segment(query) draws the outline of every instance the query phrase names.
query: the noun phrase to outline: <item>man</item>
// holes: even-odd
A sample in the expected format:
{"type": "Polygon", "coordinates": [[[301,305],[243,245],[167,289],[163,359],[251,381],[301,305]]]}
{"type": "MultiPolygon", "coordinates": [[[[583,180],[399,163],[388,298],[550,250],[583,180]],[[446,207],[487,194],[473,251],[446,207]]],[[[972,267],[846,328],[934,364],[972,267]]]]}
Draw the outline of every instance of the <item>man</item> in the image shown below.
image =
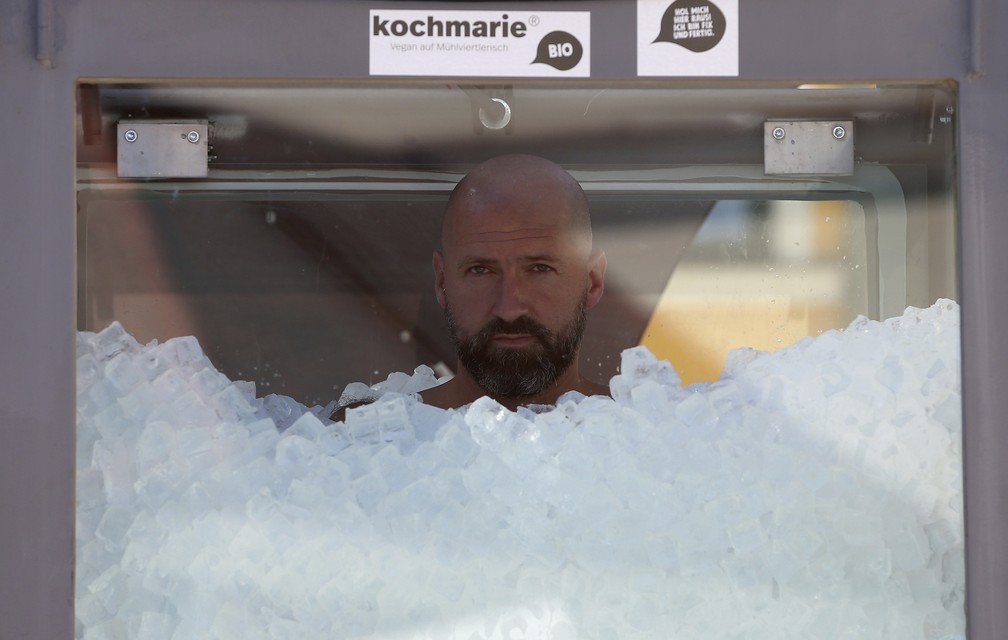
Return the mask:
{"type": "Polygon", "coordinates": [[[588,395],[609,394],[608,388],[582,377],[577,364],[586,311],[597,304],[604,290],[605,254],[593,248],[587,200],[579,184],[558,165],[536,156],[512,155],[494,158],[477,167],[458,183],[448,201],[442,227],[442,247],[433,254],[436,297],[446,316],[452,341],[458,353],[457,373],[450,381],[421,393],[425,403],[444,408],[457,408],[486,395],[512,410],[527,404],[554,404],[560,395],[573,390],[588,395]]]}

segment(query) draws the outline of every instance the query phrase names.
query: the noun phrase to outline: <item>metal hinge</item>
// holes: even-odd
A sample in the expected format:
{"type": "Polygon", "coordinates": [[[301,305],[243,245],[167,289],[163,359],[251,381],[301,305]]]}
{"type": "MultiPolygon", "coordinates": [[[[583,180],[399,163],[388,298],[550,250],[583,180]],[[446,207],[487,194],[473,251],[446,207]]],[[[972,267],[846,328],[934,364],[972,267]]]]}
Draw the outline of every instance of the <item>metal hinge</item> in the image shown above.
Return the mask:
{"type": "Polygon", "coordinates": [[[853,121],[772,120],[764,122],[764,170],[767,175],[852,175],[854,160],[854,132],[853,121]]]}
{"type": "Polygon", "coordinates": [[[204,177],[208,175],[208,139],[209,125],[207,120],[151,121],[124,120],[118,123],[117,150],[117,176],[122,177],[153,178],[204,177]]]}

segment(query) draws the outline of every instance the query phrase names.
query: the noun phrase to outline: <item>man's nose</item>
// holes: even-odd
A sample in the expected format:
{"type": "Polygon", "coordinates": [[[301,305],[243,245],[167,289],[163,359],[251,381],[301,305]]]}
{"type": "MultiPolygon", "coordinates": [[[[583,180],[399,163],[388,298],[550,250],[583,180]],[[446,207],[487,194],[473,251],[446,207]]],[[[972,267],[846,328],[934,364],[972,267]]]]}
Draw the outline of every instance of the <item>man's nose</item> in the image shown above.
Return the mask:
{"type": "Polygon", "coordinates": [[[505,275],[501,278],[493,311],[494,315],[505,321],[510,322],[528,313],[526,290],[519,278],[511,275],[505,275]]]}

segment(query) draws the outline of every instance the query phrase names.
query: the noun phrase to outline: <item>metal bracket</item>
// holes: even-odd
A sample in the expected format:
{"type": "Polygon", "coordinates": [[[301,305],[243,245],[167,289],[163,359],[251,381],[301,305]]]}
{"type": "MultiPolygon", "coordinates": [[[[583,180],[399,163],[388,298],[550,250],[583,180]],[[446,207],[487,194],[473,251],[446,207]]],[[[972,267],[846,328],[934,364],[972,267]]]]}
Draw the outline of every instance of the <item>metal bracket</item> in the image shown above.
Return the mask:
{"type": "Polygon", "coordinates": [[[206,177],[208,173],[208,141],[209,125],[207,120],[151,121],[124,120],[117,124],[117,173],[118,177],[153,178],[206,177]]]}
{"type": "Polygon", "coordinates": [[[836,121],[771,120],[764,123],[764,170],[767,175],[853,175],[854,129],[852,120],[836,121]]]}

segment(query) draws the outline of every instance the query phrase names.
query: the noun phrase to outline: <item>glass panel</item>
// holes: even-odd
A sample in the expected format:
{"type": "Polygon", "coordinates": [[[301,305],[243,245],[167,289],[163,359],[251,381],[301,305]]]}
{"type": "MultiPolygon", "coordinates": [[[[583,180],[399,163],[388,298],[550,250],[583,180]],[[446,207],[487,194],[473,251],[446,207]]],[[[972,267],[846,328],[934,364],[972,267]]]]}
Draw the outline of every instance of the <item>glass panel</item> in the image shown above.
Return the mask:
{"type": "Polygon", "coordinates": [[[964,637],[960,390],[954,194],[954,91],[942,84],[815,86],[715,84],[453,85],[423,84],[108,84],[80,86],[77,150],[78,304],[77,637],[579,637],[964,637]],[[578,365],[585,376],[610,385],[611,397],[564,396],[556,405],[507,410],[487,399],[446,412],[410,394],[458,368],[431,271],[448,193],[478,162],[509,152],[547,156],[570,172],[587,194],[596,246],[608,257],[604,296],[589,312],[578,365]],[[117,178],[118,122],[207,120],[212,147],[207,178],[117,178]],[[767,175],[762,164],[767,120],[853,120],[856,166],[852,175],[767,175]],[[336,413],[341,395],[369,402],[336,413]],[[498,101],[509,103],[511,119],[503,123],[498,101]]]}
{"type": "Polygon", "coordinates": [[[642,343],[656,355],[671,361],[685,383],[718,379],[729,351],[743,346],[771,351],[807,336],[814,336],[832,328],[843,327],[868,310],[868,268],[864,209],[855,201],[780,201],[720,201],[712,210],[675,269],[644,332],[642,343]]]}

